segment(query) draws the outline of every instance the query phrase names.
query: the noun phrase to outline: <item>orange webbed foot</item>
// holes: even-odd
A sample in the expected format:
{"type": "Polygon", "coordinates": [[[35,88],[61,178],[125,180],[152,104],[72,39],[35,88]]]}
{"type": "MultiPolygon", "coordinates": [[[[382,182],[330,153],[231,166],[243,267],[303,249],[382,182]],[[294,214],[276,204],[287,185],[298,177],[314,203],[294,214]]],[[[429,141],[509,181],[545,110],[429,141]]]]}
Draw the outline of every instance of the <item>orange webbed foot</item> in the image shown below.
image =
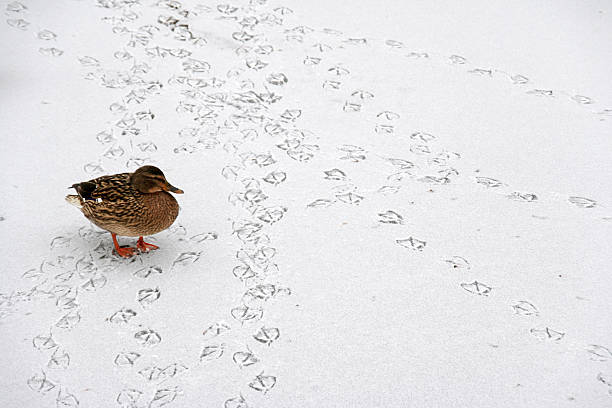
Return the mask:
{"type": "Polygon", "coordinates": [[[128,247],[121,247],[117,248],[114,249],[117,253],[117,254],[124,258],[129,258],[133,256],[135,254],[136,248],[128,247]]]}
{"type": "Polygon", "coordinates": [[[153,244],[148,243],[144,241],[143,237],[140,237],[137,242],[137,248],[142,252],[147,252],[151,250],[155,250],[160,248],[159,247],[153,244]]]}
{"type": "Polygon", "coordinates": [[[116,234],[112,233],[111,233],[116,253],[122,257],[127,258],[133,256],[136,250],[136,248],[128,247],[120,247],[116,237],[116,234]]]}

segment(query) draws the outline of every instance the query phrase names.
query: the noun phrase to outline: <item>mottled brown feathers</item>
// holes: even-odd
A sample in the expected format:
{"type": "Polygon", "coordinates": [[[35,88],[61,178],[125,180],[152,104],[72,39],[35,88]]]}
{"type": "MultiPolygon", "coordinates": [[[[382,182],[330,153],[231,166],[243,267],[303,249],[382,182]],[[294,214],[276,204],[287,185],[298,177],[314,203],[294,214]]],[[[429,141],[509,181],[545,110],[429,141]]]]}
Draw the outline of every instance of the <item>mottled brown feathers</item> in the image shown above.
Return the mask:
{"type": "Polygon", "coordinates": [[[79,200],[82,206],[81,210],[86,217],[99,227],[121,236],[142,236],[155,234],[169,227],[177,217],[179,210],[179,205],[173,196],[165,191],[160,191],[165,185],[172,186],[166,181],[162,171],[152,166],[145,166],[134,173],[124,173],[100,177],[89,181],[75,184],[73,186],[79,195],[79,200]],[[141,185],[149,186],[148,181],[162,187],[151,193],[144,193],[133,187],[133,176],[136,172],[141,174],[141,185]]]}

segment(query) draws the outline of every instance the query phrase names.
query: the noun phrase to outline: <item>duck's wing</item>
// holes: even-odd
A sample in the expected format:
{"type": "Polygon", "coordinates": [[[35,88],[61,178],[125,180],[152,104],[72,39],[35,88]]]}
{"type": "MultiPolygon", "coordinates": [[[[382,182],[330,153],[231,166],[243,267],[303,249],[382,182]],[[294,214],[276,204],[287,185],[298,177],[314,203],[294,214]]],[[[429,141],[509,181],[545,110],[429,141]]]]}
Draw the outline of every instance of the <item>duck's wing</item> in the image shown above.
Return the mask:
{"type": "Polygon", "coordinates": [[[104,176],[91,180],[73,185],[79,196],[72,196],[79,199],[81,206],[81,210],[85,216],[101,228],[115,232],[118,226],[122,228],[135,223],[141,218],[145,210],[142,202],[143,194],[133,188],[129,182],[130,172],[108,176],[104,176]]]}
{"type": "Polygon", "coordinates": [[[141,193],[134,190],[129,182],[130,173],[122,173],[109,176],[104,176],[84,182],[74,184],[70,187],[75,188],[80,198],[84,201],[105,202],[114,202],[123,201],[141,193]]]}

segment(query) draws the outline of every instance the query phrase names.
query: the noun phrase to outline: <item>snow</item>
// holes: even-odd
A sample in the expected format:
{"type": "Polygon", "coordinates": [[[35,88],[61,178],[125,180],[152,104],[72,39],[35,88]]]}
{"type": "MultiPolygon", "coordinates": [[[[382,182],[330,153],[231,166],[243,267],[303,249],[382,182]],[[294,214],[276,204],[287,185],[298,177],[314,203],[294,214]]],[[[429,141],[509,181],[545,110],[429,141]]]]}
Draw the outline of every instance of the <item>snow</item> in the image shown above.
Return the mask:
{"type": "MultiPolygon", "coordinates": [[[[225,4],[202,1],[59,0],[53,1],[2,1],[2,95],[1,206],[3,278],[0,284],[0,349],[4,357],[0,377],[2,406],[43,407],[284,407],[468,406],[473,407],[604,407],[612,405],[612,348],[610,254],[612,175],[612,86],[608,78],[612,52],[612,10],[607,2],[459,2],[240,0],[225,4]],[[64,200],[69,185],[102,175],[133,170],[143,163],[159,166],[172,184],[184,190],[179,218],[170,229],[147,239],[161,249],[126,260],[113,255],[110,234],[97,229],[64,200]]],[[[133,238],[120,237],[121,244],[136,244],[133,238]]]]}

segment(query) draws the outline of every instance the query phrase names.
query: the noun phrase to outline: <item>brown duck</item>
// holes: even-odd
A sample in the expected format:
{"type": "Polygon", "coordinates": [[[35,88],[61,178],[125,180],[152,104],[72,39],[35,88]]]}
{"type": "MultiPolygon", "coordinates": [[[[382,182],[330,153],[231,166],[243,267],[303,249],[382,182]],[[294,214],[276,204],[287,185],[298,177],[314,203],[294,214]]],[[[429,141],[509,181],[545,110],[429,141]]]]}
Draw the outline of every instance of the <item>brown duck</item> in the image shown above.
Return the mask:
{"type": "Polygon", "coordinates": [[[68,202],[80,208],[85,217],[99,227],[110,232],[112,236],[116,252],[123,257],[129,257],[133,255],[136,249],[145,252],[159,248],[158,246],[144,242],[143,236],[155,234],[170,227],[178,215],[179,206],[176,200],[169,192],[183,194],[182,190],[171,185],[166,179],[162,171],[155,166],[142,166],[133,173],[126,173],[104,176],[91,180],[74,184],[70,187],[75,189],[78,195],[69,195],[65,197],[68,202]],[[117,240],[116,235],[139,237],[136,248],[126,247],[120,247],[117,240]]]}

